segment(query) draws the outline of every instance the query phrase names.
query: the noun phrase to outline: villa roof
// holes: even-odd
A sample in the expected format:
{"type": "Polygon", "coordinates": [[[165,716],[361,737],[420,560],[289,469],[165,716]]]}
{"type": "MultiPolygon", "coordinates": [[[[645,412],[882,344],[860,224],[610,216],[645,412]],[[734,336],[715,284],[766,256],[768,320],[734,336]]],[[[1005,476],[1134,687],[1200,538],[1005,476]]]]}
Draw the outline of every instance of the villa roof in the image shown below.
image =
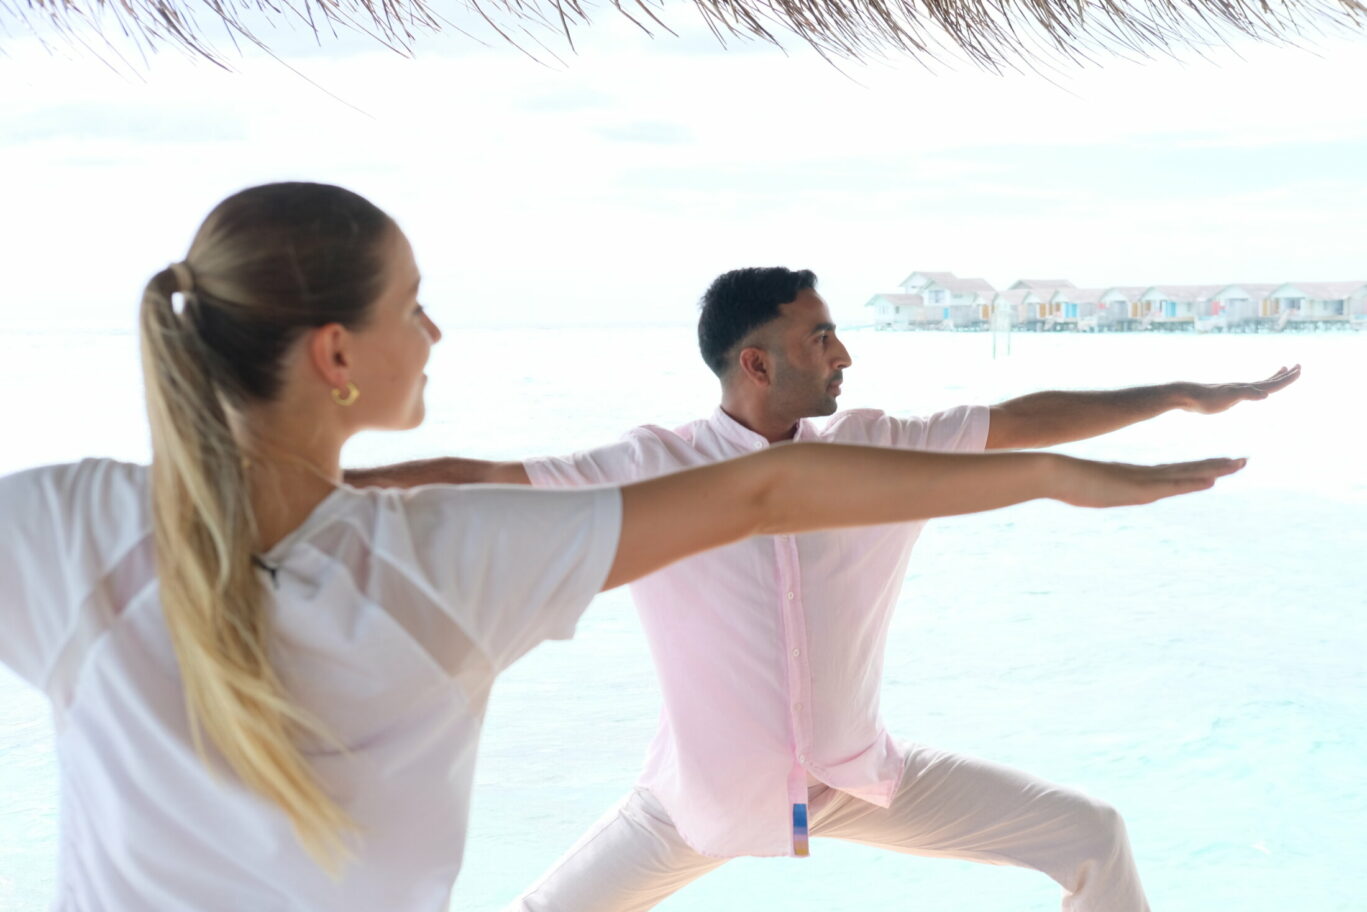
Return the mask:
{"type": "Polygon", "coordinates": [[[901,284],[904,284],[916,276],[922,276],[936,283],[943,283],[947,281],[952,281],[957,278],[953,272],[936,272],[917,270],[909,274],[903,279],[901,284]]]}
{"type": "Polygon", "coordinates": [[[1276,286],[1274,292],[1269,293],[1269,297],[1285,289],[1293,289],[1303,293],[1306,297],[1325,300],[1332,300],[1350,297],[1367,287],[1367,280],[1361,281],[1323,282],[1291,282],[1276,286]]]}
{"type": "Polygon", "coordinates": [[[1052,292],[1059,289],[1076,287],[1071,281],[1064,279],[1018,279],[1012,286],[1011,290],[1025,289],[1052,292]]]}
{"type": "Polygon", "coordinates": [[[982,278],[952,278],[947,280],[936,280],[935,284],[955,294],[981,293],[992,294],[997,290],[982,278]]]}
{"type": "Polygon", "coordinates": [[[1106,288],[1106,293],[1117,293],[1122,295],[1129,299],[1137,299],[1154,286],[1111,286],[1106,288]]]}
{"type": "Polygon", "coordinates": [[[1285,284],[1259,283],[1245,283],[1238,282],[1234,283],[1230,283],[1220,288],[1220,292],[1236,288],[1247,292],[1254,297],[1258,298],[1270,296],[1273,292],[1283,287],[1285,284]]]}
{"type": "Polygon", "coordinates": [[[875,301],[882,300],[894,305],[909,306],[918,306],[924,304],[924,297],[920,294],[892,293],[881,293],[873,296],[866,304],[866,306],[872,305],[875,301]]]}
{"type": "Polygon", "coordinates": [[[1099,303],[1110,289],[1101,288],[1078,289],[1074,288],[1059,288],[1052,294],[1051,300],[1056,299],[1069,302],[1082,303],[1099,303]]]}
{"type": "Polygon", "coordinates": [[[1206,300],[1212,297],[1226,286],[1222,285],[1154,285],[1147,290],[1160,292],[1168,300],[1184,302],[1194,302],[1206,300]]]}

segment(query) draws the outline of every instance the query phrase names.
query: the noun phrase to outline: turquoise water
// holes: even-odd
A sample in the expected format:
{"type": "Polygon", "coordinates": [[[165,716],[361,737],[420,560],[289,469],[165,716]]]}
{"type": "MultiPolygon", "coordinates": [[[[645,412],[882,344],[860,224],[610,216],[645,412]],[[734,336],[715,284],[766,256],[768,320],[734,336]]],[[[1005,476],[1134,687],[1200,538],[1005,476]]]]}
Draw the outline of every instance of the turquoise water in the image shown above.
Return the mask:
{"type": "MultiPolygon", "coordinates": [[[[931,524],[915,553],[890,639],[882,713],[896,735],[990,757],[1089,790],[1124,812],[1154,909],[1345,912],[1367,909],[1367,871],[1357,839],[1367,812],[1367,469],[1362,422],[1367,336],[1016,336],[1013,357],[992,361],[988,336],[859,332],[845,336],[857,362],[848,373],[844,403],[920,413],[965,401],[990,402],[1045,387],[1106,387],[1177,379],[1256,379],[1292,361],[1305,363],[1305,379],[1274,399],[1211,417],[1175,414],[1063,451],[1102,458],[1162,461],[1209,455],[1248,455],[1251,467],[1213,492],[1142,508],[1093,513],[1045,503],[931,524]]],[[[611,593],[594,604],[573,642],[543,646],[508,673],[495,690],[477,780],[469,849],[452,908],[494,911],[541,871],[631,784],[654,724],[657,692],[629,599],[611,593]]],[[[514,457],[601,444],[636,422],[680,422],[711,410],[717,389],[695,356],[688,328],[463,332],[449,329],[430,371],[430,422],[417,432],[358,440],[349,455],[356,464],[440,454],[514,457]]],[[[1057,908],[1057,888],[1033,873],[901,856],[818,840],[809,859],[738,859],[658,907],[667,912],[796,909],[854,912],[870,909],[1043,910],[1057,908]]],[[[0,472],[95,453],[140,460],[146,454],[135,346],[129,336],[0,335],[0,388],[28,392],[9,398],[0,472]]],[[[43,909],[51,892],[56,836],[50,729],[43,700],[0,671],[0,910],[43,909]]]]}

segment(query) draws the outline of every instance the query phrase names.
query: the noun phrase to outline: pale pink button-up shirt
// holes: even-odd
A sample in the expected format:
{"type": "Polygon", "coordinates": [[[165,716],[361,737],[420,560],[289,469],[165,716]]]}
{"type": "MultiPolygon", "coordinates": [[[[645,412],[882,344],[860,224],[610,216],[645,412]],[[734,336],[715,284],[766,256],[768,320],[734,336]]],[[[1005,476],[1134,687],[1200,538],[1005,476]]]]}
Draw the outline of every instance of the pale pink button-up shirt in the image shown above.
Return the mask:
{"type": "MultiPolygon", "coordinates": [[[[881,721],[879,703],[886,634],[911,549],[923,522],[751,539],[681,561],[634,584],[633,593],[655,662],[665,702],[641,781],[666,808],[682,836],[699,852],[717,857],[801,855],[794,838],[794,806],[805,805],[809,777],[886,808],[898,784],[905,758],[881,721]]],[[[746,454],[769,444],[719,409],[712,416],[669,431],[652,425],[634,429],[616,444],[562,458],[535,458],[524,464],[533,484],[541,486],[623,484],[746,454]]],[[[822,428],[802,420],[795,439],[945,451],[980,451],[986,446],[988,408],[963,406],[922,419],[900,419],[872,409],[839,412],[822,428]]]]}

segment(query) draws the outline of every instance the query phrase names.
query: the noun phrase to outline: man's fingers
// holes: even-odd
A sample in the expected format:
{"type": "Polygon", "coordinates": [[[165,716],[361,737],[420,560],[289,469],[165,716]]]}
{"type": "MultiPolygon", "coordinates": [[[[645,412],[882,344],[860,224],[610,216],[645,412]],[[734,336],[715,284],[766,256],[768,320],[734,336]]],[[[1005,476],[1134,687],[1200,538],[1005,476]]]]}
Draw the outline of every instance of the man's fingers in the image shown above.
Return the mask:
{"type": "Polygon", "coordinates": [[[1276,382],[1281,383],[1290,382],[1298,377],[1301,371],[1301,366],[1298,364],[1290,368],[1284,367],[1261,383],[1272,383],[1276,382]]]}
{"type": "Polygon", "coordinates": [[[1266,379],[1252,384],[1248,384],[1249,388],[1257,390],[1263,394],[1260,398],[1265,398],[1266,394],[1277,391],[1296,381],[1300,375],[1300,365],[1288,369],[1284,368],[1277,373],[1266,379]]]}

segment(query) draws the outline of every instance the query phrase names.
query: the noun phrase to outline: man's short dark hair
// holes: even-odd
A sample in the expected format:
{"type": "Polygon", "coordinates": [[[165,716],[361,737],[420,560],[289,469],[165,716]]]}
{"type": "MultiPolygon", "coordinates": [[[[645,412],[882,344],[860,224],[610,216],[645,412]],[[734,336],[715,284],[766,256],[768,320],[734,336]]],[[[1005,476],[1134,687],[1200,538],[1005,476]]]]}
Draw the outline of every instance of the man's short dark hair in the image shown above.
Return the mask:
{"type": "Polygon", "coordinates": [[[710,369],[719,377],[724,377],[729,367],[729,356],[737,344],[753,330],[779,316],[779,306],[794,301],[801,291],[815,289],[817,278],[811,270],[792,270],[782,267],[749,267],[726,272],[715,279],[702,297],[698,333],[701,354],[710,369]]]}

